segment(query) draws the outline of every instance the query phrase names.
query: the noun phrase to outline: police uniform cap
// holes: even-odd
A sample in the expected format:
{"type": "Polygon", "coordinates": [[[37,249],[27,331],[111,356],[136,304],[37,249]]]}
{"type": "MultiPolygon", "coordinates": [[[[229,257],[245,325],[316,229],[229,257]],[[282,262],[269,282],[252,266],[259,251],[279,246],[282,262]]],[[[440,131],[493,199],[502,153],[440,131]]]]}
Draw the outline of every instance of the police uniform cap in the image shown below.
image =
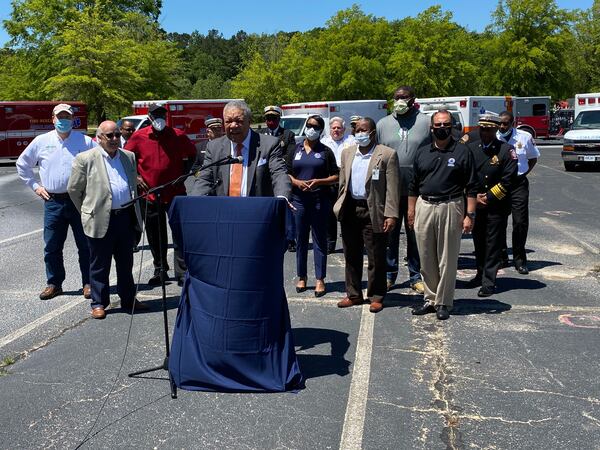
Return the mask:
{"type": "Polygon", "coordinates": [[[352,124],[357,122],[364,118],[363,117],[359,115],[352,115],[350,118],[350,123],[352,124]]]}
{"type": "Polygon", "coordinates": [[[485,112],[485,113],[479,115],[479,126],[484,128],[489,127],[499,127],[500,123],[500,116],[497,114],[493,112],[485,112]]]}
{"type": "Polygon", "coordinates": [[[211,117],[205,119],[205,126],[209,128],[212,127],[222,127],[223,121],[222,123],[222,119],[213,117],[211,117]]]}
{"type": "Polygon", "coordinates": [[[264,116],[272,115],[281,116],[282,114],[282,110],[280,107],[272,105],[271,105],[264,108],[264,116]]]}
{"type": "Polygon", "coordinates": [[[55,116],[61,112],[66,112],[70,114],[71,115],[73,115],[73,110],[71,106],[72,105],[62,103],[57,105],[53,108],[53,115],[55,116]]]}
{"type": "Polygon", "coordinates": [[[166,112],[167,110],[163,103],[151,103],[148,108],[148,113],[152,113],[158,110],[163,110],[166,112]]]}

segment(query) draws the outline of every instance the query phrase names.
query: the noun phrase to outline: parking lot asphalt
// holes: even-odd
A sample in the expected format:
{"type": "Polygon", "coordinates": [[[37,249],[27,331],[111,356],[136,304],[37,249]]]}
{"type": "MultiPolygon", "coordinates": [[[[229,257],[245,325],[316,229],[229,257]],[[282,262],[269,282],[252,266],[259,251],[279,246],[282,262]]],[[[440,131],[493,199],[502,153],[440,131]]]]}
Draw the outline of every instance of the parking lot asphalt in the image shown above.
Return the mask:
{"type": "MultiPolygon", "coordinates": [[[[600,170],[564,171],[558,146],[543,146],[540,161],[531,175],[529,254],[530,276],[519,275],[513,268],[504,268],[499,275],[497,294],[483,301],[464,282],[475,274],[471,237],[463,238],[454,311],[448,321],[438,322],[433,316],[415,317],[409,311],[422,300],[408,288],[406,268],[402,268],[398,285],[389,293],[383,312],[373,316],[365,306],[339,310],[335,304],[344,294],[342,252],[329,256],[326,297],[315,299],[311,290],[298,295],[294,290],[295,254],[285,254],[286,287],[296,348],[306,381],[306,389],[294,394],[232,394],[179,391],[178,399],[171,399],[164,370],[139,378],[128,378],[127,373],[160,364],[164,355],[160,290],[142,284],[152,275],[149,250],[137,253],[134,274],[142,281],[138,298],[152,307],[149,313],[128,316],[115,307],[103,322],[90,319],[88,302],[81,296],[74,243],[70,235],[65,250],[67,272],[66,295],[42,303],[37,296],[44,285],[41,203],[17,179],[13,165],[0,166],[0,312],[0,360],[4,361],[0,376],[0,448],[76,448],[95,425],[81,448],[126,448],[303,449],[307,448],[424,449],[600,449],[600,225],[600,170]]],[[[177,311],[179,289],[174,282],[167,286],[170,329],[177,311]]]]}

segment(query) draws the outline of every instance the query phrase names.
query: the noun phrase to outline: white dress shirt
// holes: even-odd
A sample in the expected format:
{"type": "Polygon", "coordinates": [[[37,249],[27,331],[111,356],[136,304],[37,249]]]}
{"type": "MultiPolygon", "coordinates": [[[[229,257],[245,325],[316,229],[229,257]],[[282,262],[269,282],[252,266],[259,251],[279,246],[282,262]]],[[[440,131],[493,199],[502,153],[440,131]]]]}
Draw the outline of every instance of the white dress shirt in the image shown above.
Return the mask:
{"type": "Polygon", "coordinates": [[[121,209],[123,204],[131,200],[131,193],[129,187],[127,176],[120,157],[120,153],[118,151],[113,158],[101,147],[100,148],[103,157],[104,163],[108,176],[112,197],[111,210],[121,209]]]}
{"type": "Polygon", "coordinates": [[[375,146],[373,145],[367,154],[363,154],[357,149],[352,163],[351,178],[351,194],[353,198],[357,200],[361,199],[363,200],[367,198],[366,189],[366,183],[368,172],[369,163],[375,146]]]}
{"type": "Polygon", "coordinates": [[[341,168],[341,156],[343,149],[356,143],[354,136],[350,134],[345,136],[337,142],[329,135],[321,139],[321,142],[332,150],[336,159],[337,166],[341,168]]]}
{"type": "Polygon", "coordinates": [[[539,150],[535,144],[531,135],[531,134],[521,130],[513,128],[512,133],[508,139],[505,139],[498,130],[497,137],[500,141],[505,142],[514,148],[518,158],[518,175],[524,175],[529,169],[529,164],[528,160],[531,159],[539,158],[540,154],[539,150]]]}
{"type": "Polygon", "coordinates": [[[95,147],[95,143],[89,137],[78,131],[72,131],[66,139],[62,140],[55,130],[36,136],[33,140],[20,155],[16,163],[18,175],[34,192],[38,187],[42,186],[50,193],[66,193],[73,160],[77,154],[95,147]],[[36,181],[34,170],[35,165],[39,165],[40,182],[36,181]]]}
{"type": "MultiPolygon", "coordinates": [[[[251,132],[249,131],[247,135],[242,144],[243,146],[242,152],[243,160],[243,171],[241,183],[241,188],[240,197],[247,197],[247,177],[248,173],[249,153],[249,143],[250,145],[251,132]]],[[[231,141],[231,156],[236,158],[236,150],[237,144],[231,141]]],[[[233,165],[233,163],[230,168],[230,175],[233,165]]],[[[258,165],[262,162],[258,161],[258,165]]]]}

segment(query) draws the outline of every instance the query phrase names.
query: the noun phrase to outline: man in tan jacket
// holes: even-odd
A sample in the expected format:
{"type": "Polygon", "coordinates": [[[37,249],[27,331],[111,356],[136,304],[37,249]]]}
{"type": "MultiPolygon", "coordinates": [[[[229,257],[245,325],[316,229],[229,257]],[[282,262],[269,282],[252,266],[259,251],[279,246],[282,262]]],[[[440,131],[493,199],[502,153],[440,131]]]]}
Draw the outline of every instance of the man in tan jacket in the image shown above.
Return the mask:
{"type": "Polygon", "coordinates": [[[132,273],[133,263],[134,231],[136,227],[141,227],[141,217],[138,205],[123,207],[123,205],[137,195],[137,174],[134,154],[119,148],[121,135],[116,123],[108,120],[99,125],[97,132],[98,146],[92,149],[77,155],[73,162],[71,175],[68,185],[68,192],[75,206],[80,213],[84,232],[87,238],[90,252],[90,276],[92,317],[102,320],[105,316],[105,309],[110,305],[109,292],[109,279],[111,260],[114,255],[117,274],[117,290],[123,310],[131,310],[134,305],[137,310],[149,309],[146,305],[139,303],[135,298],[135,286],[132,273]]]}
{"type": "Polygon", "coordinates": [[[334,206],[334,212],[341,223],[341,227],[345,264],[346,297],[337,304],[341,308],[362,304],[364,300],[361,288],[363,263],[363,252],[366,247],[368,259],[368,275],[367,296],[370,301],[370,311],[374,313],[381,311],[386,290],[386,251],[387,235],[395,226],[399,215],[398,204],[398,160],[395,150],[376,143],[376,124],[371,118],[365,117],[356,123],[356,144],[344,149],[341,158],[338,199],[334,206]]]}

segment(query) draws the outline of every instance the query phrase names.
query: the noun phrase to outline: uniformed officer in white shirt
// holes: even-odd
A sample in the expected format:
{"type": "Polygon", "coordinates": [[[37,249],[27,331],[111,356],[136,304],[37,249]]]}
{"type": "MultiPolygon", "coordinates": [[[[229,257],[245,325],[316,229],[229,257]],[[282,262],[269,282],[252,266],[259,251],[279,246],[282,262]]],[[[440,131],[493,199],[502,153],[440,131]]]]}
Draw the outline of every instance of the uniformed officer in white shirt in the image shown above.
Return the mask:
{"type": "MultiPolygon", "coordinates": [[[[496,136],[499,140],[507,143],[514,148],[518,159],[518,174],[511,192],[511,210],[513,221],[512,246],[513,262],[516,269],[520,274],[529,274],[525,247],[528,232],[529,220],[528,202],[529,196],[529,184],[527,176],[536,164],[540,153],[533,140],[531,134],[513,127],[514,117],[510,111],[505,111],[500,114],[500,126],[496,136]]],[[[504,248],[507,249],[505,232],[504,241],[504,248]]],[[[509,259],[505,253],[505,260],[509,259]]]]}
{"type": "Polygon", "coordinates": [[[66,278],[63,257],[63,249],[69,226],[71,226],[78,250],[83,289],[83,293],[86,298],[91,299],[89,271],[89,252],[80,217],[67,192],[72,163],[76,155],[94,147],[92,139],[80,132],[72,130],[73,124],[73,108],[67,104],[59,104],[53,108],[52,120],[55,129],[34,138],[19,157],[16,163],[18,175],[44,202],[44,257],[47,279],[47,286],[40,294],[40,299],[46,300],[62,294],[62,283],[66,278]],[[35,176],[33,168],[39,164],[39,181],[35,176]]]}

